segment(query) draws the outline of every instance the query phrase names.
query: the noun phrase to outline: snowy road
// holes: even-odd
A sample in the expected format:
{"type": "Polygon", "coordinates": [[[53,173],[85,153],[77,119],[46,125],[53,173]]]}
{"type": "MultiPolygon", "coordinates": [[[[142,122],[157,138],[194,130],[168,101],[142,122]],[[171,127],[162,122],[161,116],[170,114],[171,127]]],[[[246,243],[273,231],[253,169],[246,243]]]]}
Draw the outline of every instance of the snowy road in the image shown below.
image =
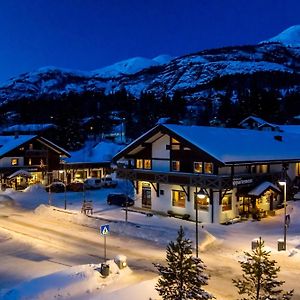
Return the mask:
{"type": "MultiPolygon", "coordinates": [[[[152,263],[165,259],[165,247],[169,240],[173,240],[179,225],[184,226],[187,236],[193,239],[195,232],[195,223],[176,219],[157,216],[149,218],[142,214],[130,213],[128,225],[124,221],[124,212],[118,207],[108,206],[105,202],[105,190],[87,195],[95,204],[96,218],[89,218],[79,213],[81,202],[81,194],[67,194],[69,212],[41,205],[36,210],[31,209],[42,203],[47,204],[47,195],[42,195],[19,193],[10,194],[16,200],[17,205],[1,207],[0,216],[0,288],[10,288],[17,283],[65,269],[73,266],[91,263],[98,263],[103,261],[103,239],[99,233],[99,224],[106,222],[111,223],[111,235],[107,237],[107,257],[112,258],[119,253],[127,256],[129,265],[138,275],[137,280],[152,279],[155,275],[152,263]]],[[[237,298],[236,292],[232,284],[232,279],[242,274],[238,261],[243,259],[243,251],[250,251],[251,239],[260,236],[265,240],[267,250],[272,251],[272,258],[276,260],[281,268],[280,279],[286,280],[285,289],[295,288],[294,300],[300,300],[300,287],[297,281],[300,274],[300,217],[300,203],[292,203],[294,208],[291,213],[293,221],[288,231],[288,252],[278,252],[276,248],[276,240],[282,236],[282,212],[278,211],[278,216],[264,219],[260,222],[243,222],[238,224],[226,226],[214,224],[204,224],[204,229],[200,228],[200,255],[207,266],[207,270],[211,277],[207,289],[215,295],[217,299],[228,300],[237,298]]],[[[53,195],[54,204],[63,208],[63,195],[53,195]]]]}
{"type": "MultiPolygon", "coordinates": [[[[6,254],[2,253],[0,260],[0,274],[5,273],[2,267],[9,256],[13,259],[17,257],[21,257],[26,269],[26,264],[31,265],[32,261],[42,264],[56,264],[51,269],[57,270],[67,266],[91,263],[99,263],[103,261],[104,257],[103,239],[97,230],[68,222],[58,221],[50,217],[46,218],[30,212],[7,209],[2,209],[0,216],[0,224],[1,232],[5,232],[17,238],[25,243],[20,248],[20,242],[17,242],[19,250],[17,254],[14,246],[9,247],[8,243],[12,244],[11,237],[3,240],[0,246],[1,248],[6,247],[6,254]]],[[[158,249],[152,246],[151,242],[140,240],[136,240],[114,235],[110,235],[107,239],[107,257],[112,258],[121,253],[128,257],[128,262],[132,269],[143,272],[148,272],[155,271],[151,262],[160,260],[164,255],[164,248],[158,249]]],[[[0,288],[8,288],[11,283],[15,283],[13,277],[10,281],[8,274],[5,274],[5,279],[0,275],[0,288]]],[[[29,275],[26,270],[25,277],[29,275]]],[[[32,274],[34,278],[37,274],[32,274]]],[[[150,275],[146,273],[146,278],[150,275]]]]}

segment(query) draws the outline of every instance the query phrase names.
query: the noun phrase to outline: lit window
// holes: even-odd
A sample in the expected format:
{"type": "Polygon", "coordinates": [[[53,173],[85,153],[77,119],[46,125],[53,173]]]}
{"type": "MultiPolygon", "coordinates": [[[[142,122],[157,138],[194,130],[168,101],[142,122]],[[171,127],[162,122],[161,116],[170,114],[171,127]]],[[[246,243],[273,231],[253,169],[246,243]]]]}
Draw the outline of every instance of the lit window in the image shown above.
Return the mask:
{"type": "Polygon", "coordinates": [[[20,151],[24,151],[24,147],[20,147],[19,149],[20,151]]]}
{"type": "Polygon", "coordinates": [[[29,150],[33,150],[33,144],[31,142],[29,145],[29,150]]]}
{"type": "Polygon", "coordinates": [[[228,194],[224,196],[222,200],[222,211],[224,211],[231,210],[232,208],[232,195],[230,194],[228,194]]]}
{"type": "Polygon", "coordinates": [[[264,164],[265,165],[259,165],[259,173],[267,173],[268,171],[268,165],[264,164]]]}
{"type": "Polygon", "coordinates": [[[180,161],[172,161],[172,171],[180,171],[180,161]]]}
{"type": "Polygon", "coordinates": [[[178,207],[185,208],[185,201],[186,197],[185,192],[182,191],[172,190],[172,205],[178,207]]]}
{"type": "Polygon", "coordinates": [[[171,145],[172,143],[171,148],[173,150],[180,150],[180,142],[173,138],[171,140],[171,145]]]}
{"type": "Polygon", "coordinates": [[[203,166],[202,162],[194,162],[194,172],[199,173],[203,173],[203,166]]]}
{"type": "Polygon", "coordinates": [[[19,159],[15,158],[11,159],[11,165],[13,166],[17,166],[19,163],[19,159]]]}
{"type": "Polygon", "coordinates": [[[144,169],[151,169],[152,168],[151,164],[151,160],[149,159],[145,159],[144,162],[144,169]]]}
{"type": "Polygon", "coordinates": [[[137,159],[136,162],[136,168],[138,169],[142,169],[143,167],[143,160],[141,159],[137,159]]]}
{"type": "Polygon", "coordinates": [[[196,209],[196,204],[199,204],[198,205],[198,210],[203,210],[208,211],[209,207],[209,199],[206,195],[204,198],[196,196],[198,195],[196,194],[195,193],[194,202],[194,209],[196,209]],[[197,203],[195,202],[197,201],[197,203]]]}
{"type": "Polygon", "coordinates": [[[32,161],[31,158],[29,158],[28,163],[28,165],[32,165],[32,161]]]}
{"type": "Polygon", "coordinates": [[[211,163],[204,163],[204,169],[205,173],[210,174],[214,173],[213,172],[213,164],[211,163]]]}

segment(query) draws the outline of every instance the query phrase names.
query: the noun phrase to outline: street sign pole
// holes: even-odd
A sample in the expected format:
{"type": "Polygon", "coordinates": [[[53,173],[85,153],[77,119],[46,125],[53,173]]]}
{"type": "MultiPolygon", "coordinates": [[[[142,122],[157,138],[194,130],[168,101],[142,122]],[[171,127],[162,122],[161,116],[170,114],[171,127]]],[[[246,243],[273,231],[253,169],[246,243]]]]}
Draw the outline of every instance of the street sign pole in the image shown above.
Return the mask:
{"type": "Polygon", "coordinates": [[[104,238],[104,259],[106,262],[107,253],[106,238],[107,235],[109,235],[110,229],[109,224],[104,224],[106,225],[101,225],[100,228],[100,232],[101,234],[104,238]]]}
{"type": "Polygon", "coordinates": [[[106,263],[106,235],[104,235],[104,260],[106,263]]]}

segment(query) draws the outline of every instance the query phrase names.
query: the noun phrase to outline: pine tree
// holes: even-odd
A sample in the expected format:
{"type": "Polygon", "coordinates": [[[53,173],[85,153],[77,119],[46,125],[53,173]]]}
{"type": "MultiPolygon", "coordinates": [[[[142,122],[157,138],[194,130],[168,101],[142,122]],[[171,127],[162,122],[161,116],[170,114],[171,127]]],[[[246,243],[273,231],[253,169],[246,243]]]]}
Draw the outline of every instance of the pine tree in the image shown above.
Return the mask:
{"type": "Polygon", "coordinates": [[[159,271],[160,275],[156,288],[159,294],[163,299],[176,300],[201,299],[211,299],[214,297],[201,288],[203,285],[207,285],[208,277],[204,272],[205,266],[200,258],[192,257],[192,244],[191,240],[185,238],[183,230],[181,226],[175,243],[172,240],[167,247],[166,256],[167,266],[163,266],[160,264],[154,264],[159,271]]]}
{"type": "Polygon", "coordinates": [[[276,267],[276,263],[275,260],[270,260],[270,252],[263,250],[264,244],[260,237],[257,247],[251,253],[245,252],[246,261],[240,262],[243,272],[243,279],[233,280],[234,285],[238,288],[238,293],[241,295],[247,295],[242,298],[242,300],[287,300],[292,298],[293,294],[293,290],[288,292],[284,292],[281,287],[285,281],[278,281],[277,279],[278,275],[276,274],[280,271],[280,267],[276,267]]]}

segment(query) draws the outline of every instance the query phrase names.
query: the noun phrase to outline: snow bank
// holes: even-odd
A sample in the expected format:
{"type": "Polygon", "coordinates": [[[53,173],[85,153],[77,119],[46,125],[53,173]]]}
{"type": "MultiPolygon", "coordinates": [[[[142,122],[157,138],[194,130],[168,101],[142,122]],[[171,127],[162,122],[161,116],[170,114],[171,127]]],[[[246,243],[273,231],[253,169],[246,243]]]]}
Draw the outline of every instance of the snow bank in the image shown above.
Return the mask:
{"type": "Polygon", "coordinates": [[[5,300],[12,299],[16,300],[27,299],[45,300],[58,299],[84,299],[88,299],[96,293],[101,293],[104,288],[116,282],[122,277],[131,275],[131,271],[128,267],[124,269],[120,270],[113,260],[106,261],[110,268],[110,275],[106,278],[102,276],[98,270],[101,268],[101,264],[97,265],[84,265],[71,267],[63,271],[58,272],[22,283],[4,294],[2,299],[5,300]]]}
{"type": "Polygon", "coordinates": [[[39,184],[35,184],[30,186],[29,186],[23,190],[23,192],[32,193],[46,193],[45,187],[43,185],[39,184]]]}

